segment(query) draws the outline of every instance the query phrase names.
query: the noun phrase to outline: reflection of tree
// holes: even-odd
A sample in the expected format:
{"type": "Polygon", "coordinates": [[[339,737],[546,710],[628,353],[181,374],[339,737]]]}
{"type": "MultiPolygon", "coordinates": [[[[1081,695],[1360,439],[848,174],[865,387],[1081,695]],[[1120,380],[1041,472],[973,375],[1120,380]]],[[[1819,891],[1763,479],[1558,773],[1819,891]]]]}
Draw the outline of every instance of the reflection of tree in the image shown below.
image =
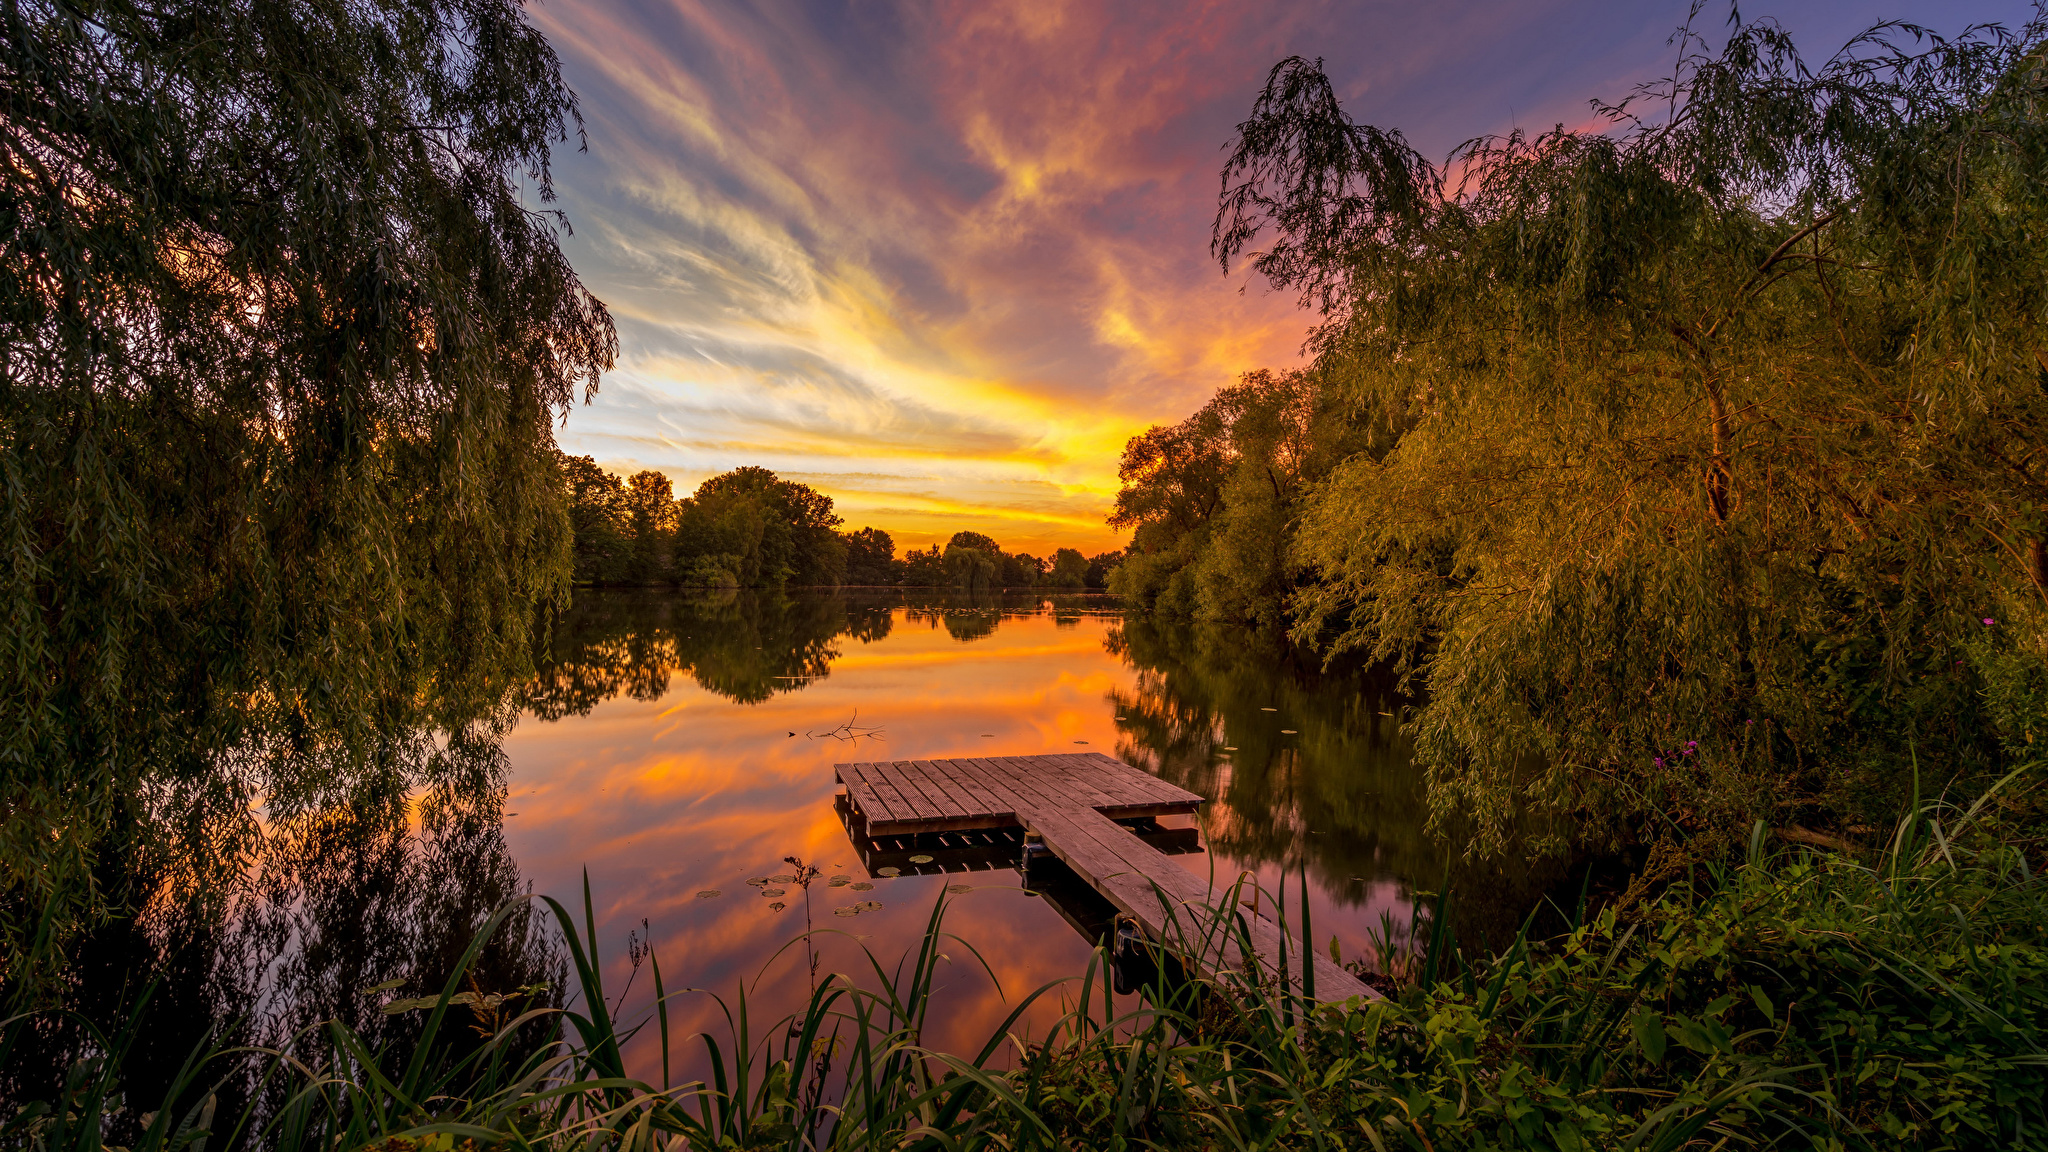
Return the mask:
{"type": "Polygon", "coordinates": [[[545,721],[587,713],[600,702],[623,694],[648,701],[665,694],[672,676],[688,675],[705,689],[742,703],[756,703],[828,675],[844,640],[868,644],[889,636],[899,607],[907,624],[942,629],[962,643],[986,638],[1008,617],[1042,614],[1049,601],[1061,622],[1110,609],[1101,595],[1043,596],[1035,593],[851,590],[826,594],[736,590],[706,593],[629,590],[581,590],[556,630],[540,672],[523,697],[526,708],[545,721]]]}
{"type": "Polygon", "coordinates": [[[935,629],[942,628],[957,641],[970,642],[992,635],[1004,619],[1044,615],[1049,608],[1058,627],[1075,627],[1083,615],[1113,612],[1114,601],[1098,594],[1047,594],[1036,592],[943,592],[915,590],[904,595],[905,621],[935,629]]]}
{"type": "Polygon", "coordinates": [[[1371,671],[1324,673],[1299,661],[1284,640],[1269,634],[1212,624],[1191,624],[1133,615],[1109,634],[1108,646],[1138,672],[1135,692],[1111,696],[1119,717],[1121,756],[1209,799],[1202,816],[1205,836],[1217,850],[1241,860],[1307,868],[1330,892],[1364,894],[1352,877],[1393,876],[1414,891],[1439,885],[1447,855],[1453,855],[1454,913],[1461,936],[1504,938],[1535,896],[1531,885],[1553,876],[1503,877],[1497,864],[1479,868],[1426,830],[1429,818],[1424,778],[1411,762],[1408,740],[1397,730],[1405,701],[1389,676],[1371,671]]]}
{"type": "MultiPolygon", "coordinates": [[[[288,739],[268,734],[217,760],[214,785],[137,797],[141,814],[118,837],[128,851],[107,856],[100,880],[141,912],[88,933],[63,976],[62,1000],[78,1017],[47,1016],[23,1035],[0,1077],[0,1098],[51,1098],[67,1065],[90,1047],[84,1023],[118,1035],[145,987],[156,982],[134,1026],[123,1070],[130,1100],[156,1102],[192,1051],[206,1041],[275,1045],[329,1018],[402,1058],[417,1042],[424,1014],[383,1015],[386,999],[437,994],[474,935],[497,906],[520,893],[519,872],[503,841],[501,818],[508,772],[500,741],[513,713],[501,706],[477,720],[438,729],[433,723],[396,723],[355,749],[293,747],[288,739]],[[231,868],[209,867],[206,858],[162,852],[146,829],[162,824],[232,842],[231,868]],[[267,761],[274,786],[253,822],[237,779],[267,761]],[[362,990],[391,981],[396,987],[369,996],[362,990]]],[[[524,907],[497,934],[473,970],[478,986],[493,993],[544,984],[528,1005],[558,1004],[566,972],[555,941],[538,916],[524,907]]],[[[235,1115],[256,1085],[246,1076],[232,1076],[221,1087],[218,1114],[235,1115]]],[[[480,1041],[459,1016],[444,1030],[442,1042],[461,1051],[480,1041]]],[[[521,1042],[527,1048],[547,1040],[537,1026],[521,1042]]],[[[301,1054],[318,1060],[322,1039],[301,1054]]]]}
{"type": "Polygon", "coordinates": [[[737,591],[706,593],[604,591],[580,593],[554,633],[550,654],[525,698],[528,709],[544,720],[585,713],[601,701],[620,695],[652,700],[666,693],[671,676],[689,674],[701,687],[741,703],[756,703],[828,675],[831,661],[840,654],[832,642],[843,636],[865,643],[887,637],[893,620],[887,607],[850,605],[844,597],[737,591]]]}

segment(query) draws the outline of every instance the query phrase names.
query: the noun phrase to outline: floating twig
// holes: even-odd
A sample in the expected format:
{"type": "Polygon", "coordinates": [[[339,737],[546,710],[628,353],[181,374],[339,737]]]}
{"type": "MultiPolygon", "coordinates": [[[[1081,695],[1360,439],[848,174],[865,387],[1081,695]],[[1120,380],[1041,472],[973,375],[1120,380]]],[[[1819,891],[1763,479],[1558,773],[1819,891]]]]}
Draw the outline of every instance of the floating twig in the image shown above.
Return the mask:
{"type": "Polygon", "coordinates": [[[857,708],[851,719],[839,726],[819,732],[807,732],[806,737],[814,739],[830,737],[843,741],[857,741],[863,738],[882,739],[883,728],[879,726],[861,726],[857,724],[858,715],[857,708]]]}

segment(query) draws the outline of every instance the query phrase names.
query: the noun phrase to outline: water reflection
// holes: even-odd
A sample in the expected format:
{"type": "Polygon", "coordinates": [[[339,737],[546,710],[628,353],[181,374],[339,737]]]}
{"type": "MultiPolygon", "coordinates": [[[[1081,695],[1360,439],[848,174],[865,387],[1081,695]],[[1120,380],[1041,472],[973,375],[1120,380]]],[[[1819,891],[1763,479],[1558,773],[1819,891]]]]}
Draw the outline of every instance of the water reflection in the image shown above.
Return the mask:
{"type": "MultiPolygon", "coordinates": [[[[199,1044],[279,1046],[330,1018],[348,1025],[371,1047],[410,1051],[424,1022],[419,1013],[384,1014],[385,1000],[434,994],[495,908],[524,890],[499,817],[509,769],[501,740],[513,717],[508,708],[475,722],[437,728],[424,701],[411,718],[355,752],[252,744],[219,755],[220,778],[211,788],[165,789],[137,798],[133,827],[108,839],[127,848],[103,858],[100,881],[116,900],[140,911],[85,936],[63,974],[62,1000],[73,1014],[38,1016],[19,1032],[0,1076],[0,1099],[48,1098],[72,1060],[91,1047],[90,1030],[133,1037],[124,1064],[131,1099],[156,1102],[199,1044]],[[219,801],[239,794],[232,781],[255,764],[321,766],[292,788],[286,775],[265,802],[231,815],[219,801]],[[228,843],[233,875],[155,851],[155,840],[167,826],[228,843]]],[[[557,1003],[566,969],[556,941],[529,908],[517,911],[474,966],[476,986],[495,993],[525,988],[529,1007],[557,1003]]],[[[220,1114],[235,1115],[260,1086],[245,1075],[214,1084],[220,1114]]],[[[457,1056],[478,1041],[466,1028],[454,1028],[446,1038],[457,1056]]],[[[134,1111],[117,1116],[114,1144],[134,1139],[134,1111]]],[[[514,1050],[545,1041],[537,1027],[514,1050]]]]}
{"type": "MultiPolygon", "coordinates": [[[[134,866],[119,881],[146,913],[99,934],[74,962],[71,1001],[105,1022],[152,968],[163,977],[138,1065],[168,1074],[214,1021],[254,1015],[254,1035],[273,1039],[328,1016],[402,1047],[417,1019],[378,1011],[385,999],[431,992],[494,904],[524,890],[573,896],[589,875],[612,988],[627,983],[626,937],[647,921],[668,981],[727,994],[745,982],[756,1019],[796,1009],[809,986],[804,949],[787,947],[812,924],[821,971],[862,972],[866,946],[888,963],[918,935],[944,888],[957,884],[947,925],[978,952],[1002,989],[963,950],[934,1000],[932,1044],[976,1048],[1021,994],[1079,971],[1105,920],[1082,893],[1056,903],[1025,892],[1003,844],[962,845],[961,872],[851,835],[835,803],[834,762],[1094,750],[1112,752],[1207,798],[1195,833],[1166,821],[1177,865],[1226,883],[1244,868],[1268,885],[1307,868],[1318,939],[1358,958],[1387,919],[1405,926],[1411,894],[1441,882],[1446,852],[1428,838],[1422,786],[1397,727],[1403,700],[1369,671],[1325,673],[1268,636],[1125,618],[1102,596],[583,592],[553,634],[540,676],[487,705],[420,707],[390,723],[373,755],[337,756],[302,749],[304,783],[261,797],[257,834],[235,853],[235,879],[134,866]],[[771,902],[746,881],[782,872],[785,856],[866,873],[887,853],[900,873],[861,891],[815,885],[771,902]],[[880,907],[834,916],[856,902],[880,907]]],[[[1503,940],[1547,876],[1457,864],[1460,934],[1503,940]]],[[[544,924],[525,918],[492,947],[481,979],[495,992],[548,981],[559,996],[561,957],[544,924]]],[[[722,1028],[723,1008],[700,994],[671,1005],[678,1029],[722,1028]]],[[[34,1039],[57,1067],[78,1036],[55,1029],[34,1039]]],[[[43,1075],[12,1060],[17,1083],[43,1075]]]]}

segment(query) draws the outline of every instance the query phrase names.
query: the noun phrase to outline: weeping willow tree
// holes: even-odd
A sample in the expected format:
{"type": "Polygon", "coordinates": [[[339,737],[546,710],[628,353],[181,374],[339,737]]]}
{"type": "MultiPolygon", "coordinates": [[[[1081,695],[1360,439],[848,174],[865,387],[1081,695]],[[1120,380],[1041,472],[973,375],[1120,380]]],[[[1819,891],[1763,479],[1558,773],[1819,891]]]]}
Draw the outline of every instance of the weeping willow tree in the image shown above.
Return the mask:
{"type": "Polygon", "coordinates": [[[1429,694],[1414,728],[1437,810],[1476,817],[1482,847],[1499,848],[1513,813],[1533,807],[1594,842],[1835,819],[1849,830],[1911,789],[1916,757],[1930,778],[1977,780],[2041,754],[2048,710],[2048,340],[2048,64],[2039,21],[2017,33],[1985,26],[1949,40],[1903,23],[1878,26],[1814,65],[1772,24],[1736,25],[1718,53],[1688,32],[1675,73],[1599,110],[1596,128],[1474,139],[1435,165],[1396,132],[1353,121],[1319,66],[1295,57],[1275,66],[1227,161],[1213,247],[1322,311],[1313,369],[1360,423],[1394,437],[1390,451],[1354,453],[1304,498],[1290,547],[1309,575],[1294,596],[1298,634],[1404,662],[1429,694]]]}
{"type": "MultiPolygon", "coordinates": [[[[568,529],[551,423],[610,364],[617,343],[606,309],[582,288],[558,247],[548,152],[581,126],[553,52],[510,0],[167,0],[0,0],[0,548],[0,953],[16,981],[58,965],[67,933],[106,909],[94,866],[105,829],[155,830],[168,797],[211,790],[215,809],[246,809],[278,789],[314,790],[351,757],[306,757],[309,747],[369,748],[394,716],[412,723],[450,701],[489,702],[526,660],[534,612],[561,597],[569,570],[568,529]],[[221,748],[270,749],[284,772],[221,772],[221,748]]],[[[207,824],[183,848],[232,857],[233,847],[207,824]]]]}

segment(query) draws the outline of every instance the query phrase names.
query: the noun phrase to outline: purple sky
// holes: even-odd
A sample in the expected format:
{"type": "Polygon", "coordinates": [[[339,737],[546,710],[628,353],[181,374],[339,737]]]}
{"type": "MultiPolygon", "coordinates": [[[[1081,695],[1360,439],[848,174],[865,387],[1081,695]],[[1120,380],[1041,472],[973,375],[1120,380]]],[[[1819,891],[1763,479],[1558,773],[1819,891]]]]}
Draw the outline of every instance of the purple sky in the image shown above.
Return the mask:
{"type": "MultiPolygon", "coordinates": [[[[1103,524],[1123,440],[1151,424],[1178,420],[1246,369],[1292,365],[1311,317],[1261,285],[1223,276],[1206,252],[1223,149],[1273,62],[1291,54],[1322,58],[1354,117],[1404,132],[1433,157],[1472,135],[1587,121],[1589,97],[1613,97],[1670,67],[1682,4],[1473,0],[1332,3],[956,2],[723,3],[700,0],[547,0],[533,9],[584,104],[590,151],[559,156],[557,180],[576,232],[566,246],[580,273],[618,317],[623,355],[593,404],[574,413],[559,434],[563,447],[620,471],[660,468],[685,492],[709,474],[759,463],[834,495],[849,528],[873,524],[913,547],[969,527],[1036,554],[1069,544],[1092,552],[1119,542],[1103,524]]],[[[1910,19],[1952,34],[1971,21],[2025,22],[2024,4],[1812,0],[1742,7],[1744,19],[1777,18],[1816,61],[1877,19],[1910,19]]],[[[1719,37],[1728,9],[1715,7],[1696,24],[1719,37]]]]}

